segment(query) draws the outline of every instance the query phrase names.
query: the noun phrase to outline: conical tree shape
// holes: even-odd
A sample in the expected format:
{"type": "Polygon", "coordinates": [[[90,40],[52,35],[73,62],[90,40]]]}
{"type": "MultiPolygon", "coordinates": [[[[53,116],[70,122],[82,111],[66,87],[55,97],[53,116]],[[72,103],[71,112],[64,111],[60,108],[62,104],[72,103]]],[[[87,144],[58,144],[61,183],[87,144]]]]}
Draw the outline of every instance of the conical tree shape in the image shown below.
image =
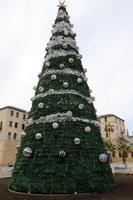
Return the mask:
{"type": "Polygon", "coordinates": [[[22,140],[20,148],[18,151],[16,162],[9,188],[15,191],[35,193],[79,193],[100,192],[109,191],[113,188],[114,182],[110,167],[107,158],[107,156],[103,142],[101,138],[99,123],[96,116],[93,104],[94,98],[90,95],[91,91],[87,85],[87,79],[85,75],[86,70],[82,66],[81,59],[75,39],[76,34],[73,33],[72,28],[72,24],[70,23],[68,14],[64,5],[60,5],[57,17],[53,26],[52,35],[45,51],[47,51],[42,71],[39,75],[39,81],[37,85],[35,95],[32,99],[33,102],[31,110],[29,114],[28,124],[23,134],[22,132],[22,140]]]}

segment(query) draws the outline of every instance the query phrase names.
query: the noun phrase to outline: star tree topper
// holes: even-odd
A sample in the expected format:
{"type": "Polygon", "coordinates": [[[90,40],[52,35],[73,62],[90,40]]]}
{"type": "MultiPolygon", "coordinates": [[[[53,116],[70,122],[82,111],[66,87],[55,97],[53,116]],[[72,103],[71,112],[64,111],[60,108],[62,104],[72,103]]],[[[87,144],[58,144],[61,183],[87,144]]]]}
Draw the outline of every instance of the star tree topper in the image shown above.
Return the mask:
{"type": "Polygon", "coordinates": [[[59,0],[60,5],[57,6],[60,7],[67,7],[65,4],[65,0],[63,1],[59,0]]]}

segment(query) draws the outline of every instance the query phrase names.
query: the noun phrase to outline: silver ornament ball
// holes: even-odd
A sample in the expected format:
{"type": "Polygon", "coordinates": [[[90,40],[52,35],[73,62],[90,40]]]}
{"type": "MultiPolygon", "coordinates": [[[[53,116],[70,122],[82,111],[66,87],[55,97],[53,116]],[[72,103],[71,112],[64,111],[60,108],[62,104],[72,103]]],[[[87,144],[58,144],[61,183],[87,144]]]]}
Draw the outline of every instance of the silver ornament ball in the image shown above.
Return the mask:
{"type": "Polygon", "coordinates": [[[39,103],[38,106],[38,108],[42,109],[43,107],[44,109],[44,104],[43,103],[39,103]]]}
{"type": "Polygon", "coordinates": [[[57,129],[59,126],[60,125],[56,122],[55,121],[52,125],[53,129],[57,129]]]}
{"type": "Polygon", "coordinates": [[[49,67],[50,66],[50,62],[48,61],[44,64],[49,67]]]}
{"type": "Polygon", "coordinates": [[[63,158],[66,156],[66,152],[64,150],[60,150],[62,151],[59,151],[59,155],[62,159],[63,158]]]}
{"type": "Polygon", "coordinates": [[[44,88],[40,86],[39,88],[39,92],[43,92],[44,90],[44,88]]]}
{"type": "Polygon", "coordinates": [[[56,78],[57,78],[55,74],[54,74],[52,75],[51,76],[51,80],[56,80],[56,78]]]}
{"type": "Polygon", "coordinates": [[[23,150],[23,155],[26,157],[30,157],[32,155],[32,151],[31,148],[27,147],[23,150]]]}
{"type": "Polygon", "coordinates": [[[79,104],[78,108],[81,110],[85,109],[84,108],[84,104],[79,104]]]}
{"type": "Polygon", "coordinates": [[[83,79],[82,81],[82,78],[78,78],[77,80],[77,84],[78,82],[79,84],[82,83],[83,79]]]}
{"type": "Polygon", "coordinates": [[[69,58],[69,62],[72,63],[73,63],[74,59],[73,61],[73,58],[69,58]]]}
{"type": "Polygon", "coordinates": [[[85,127],[84,131],[87,133],[91,132],[91,128],[88,126],[86,127],[85,127]]]}
{"type": "Polygon", "coordinates": [[[36,139],[39,140],[42,138],[42,134],[40,133],[36,133],[35,136],[36,139]]]}
{"type": "Polygon", "coordinates": [[[99,161],[103,163],[106,163],[108,159],[108,155],[105,153],[103,153],[99,155],[99,161]]]}
{"type": "Polygon", "coordinates": [[[77,145],[81,144],[80,143],[80,139],[79,138],[75,138],[74,140],[74,144],[77,145]]]}
{"type": "Polygon", "coordinates": [[[67,111],[66,116],[68,117],[72,117],[72,111],[67,111]]]}
{"type": "Polygon", "coordinates": [[[61,69],[62,69],[66,66],[64,64],[60,64],[59,67],[61,69]]]}
{"type": "Polygon", "coordinates": [[[64,82],[63,85],[64,88],[68,88],[69,85],[68,82],[64,82]]]}
{"type": "Polygon", "coordinates": [[[23,138],[27,135],[26,132],[22,132],[21,134],[21,138],[23,138]]]}

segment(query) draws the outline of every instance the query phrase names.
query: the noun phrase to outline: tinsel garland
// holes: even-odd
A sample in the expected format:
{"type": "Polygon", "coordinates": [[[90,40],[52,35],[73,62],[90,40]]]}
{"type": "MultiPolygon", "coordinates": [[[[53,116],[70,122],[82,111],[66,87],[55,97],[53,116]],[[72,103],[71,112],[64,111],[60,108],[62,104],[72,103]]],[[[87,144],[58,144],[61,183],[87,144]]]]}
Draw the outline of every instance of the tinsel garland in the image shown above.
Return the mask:
{"type": "Polygon", "coordinates": [[[85,82],[87,79],[85,75],[83,74],[85,73],[80,72],[77,70],[72,70],[69,68],[64,68],[66,69],[58,70],[48,70],[42,75],[41,80],[44,76],[52,74],[64,74],[75,75],[79,77],[82,77],[85,82]]]}
{"type": "Polygon", "coordinates": [[[62,31],[65,31],[65,30],[71,32],[72,31],[71,28],[72,28],[72,25],[69,23],[64,21],[61,21],[55,24],[55,26],[54,26],[54,30],[53,30],[54,32],[62,32],[62,31]],[[64,29],[66,29],[64,30],[64,29]]]}
{"type": "Polygon", "coordinates": [[[48,47],[49,49],[57,45],[61,45],[66,44],[72,47],[73,48],[78,49],[77,44],[76,46],[76,41],[70,37],[56,36],[58,37],[53,36],[51,41],[48,43],[48,47]]]}
{"type": "Polygon", "coordinates": [[[67,56],[72,55],[80,56],[80,54],[78,54],[74,51],[73,50],[69,51],[61,50],[53,50],[53,52],[52,53],[48,53],[45,58],[45,61],[47,61],[52,58],[59,57],[63,57],[67,56]]]}
{"type": "Polygon", "coordinates": [[[77,95],[81,97],[87,101],[89,103],[93,103],[94,100],[90,97],[87,97],[78,92],[79,91],[73,90],[54,90],[51,94],[48,90],[47,92],[38,94],[32,98],[33,101],[38,98],[47,97],[45,96],[52,95],[67,94],[72,94],[77,95]]]}
{"type": "Polygon", "coordinates": [[[33,124],[47,123],[58,122],[64,122],[68,120],[69,121],[77,122],[77,121],[81,122],[88,123],[95,125],[97,127],[99,127],[100,126],[98,121],[97,120],[93,120],[84,118],[74,117],[70,117],[66,116],[66,113],[58,113],[54,114],[48,115],[45,117],[40,117],[39,119],[30,121],[27,126],[29,126],[33,124]]]}

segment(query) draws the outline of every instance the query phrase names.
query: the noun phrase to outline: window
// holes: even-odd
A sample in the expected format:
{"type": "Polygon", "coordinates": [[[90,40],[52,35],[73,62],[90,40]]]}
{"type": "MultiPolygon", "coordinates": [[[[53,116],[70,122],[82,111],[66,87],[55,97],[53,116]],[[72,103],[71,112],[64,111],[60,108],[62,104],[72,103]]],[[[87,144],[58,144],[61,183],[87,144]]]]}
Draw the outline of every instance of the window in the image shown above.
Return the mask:
{"type": "Polygon", "coordinates": [[[112,155],[112,157],[115,157],[115,152],[113,150],[112,155]]]}
{"type": "Polygon", "coordinates": [[[1,120],[0,125],[0,131],[2,128],[3,122],[1,120]]]}
{"type": "Polygon", "coordinates": [[[17,133],[14,133],[13,136],[13,140],[16,140],[17,138],[17,133]]]}
{"type": "Polygon", "coordinates": [[[22,123],[22,129],[26,128],[25,127],[24,123],[23,125],[22,123]]]}
{"type": "Polygon", "coordinates": [[[119,157],[122,157],[121,152],[119,152],[119,157]]]}
{"type": "Polygon", "coordinates": [[[12,127],[13,123],[12,121],[9,121],[9,126],[12,127]]]}
{"type": "Polygon", "coordinates": [[[15,121],[15,126],[13,127],[17,128],[18,127],[18,123],[16,122],[15,121]]]}
{"type": "Polygon", "coordinates": [[[14,115],[14,111],[11,110],[10,115],[11,116],[13,116],[14,115]]]}
{"type": "Polygon", "coordinates": [[[108,133],[106,131],[106,137],[108,137],[108,133]]]}
{"type": "Polygon", "coordinates": [[[131,152],[131,156],[133,159],[133,152],[131,152]]]}
{"type": "Polygon", "coordinates": [[[26,115],[24,113],[23,115],[23,119],[25,120],[26,119],[26,115]]]}
{"type": "Polygon", "coordinates": [[[107,117],[105,117],[105,122],[107,122],[107,117]]]}
{"type": "Polygon", "coordinates": [[[19,112],[16,112],[16,117],[19,117],[19,112]]]}
{"type": "Polygon", "coordinates": [[[11,132],[8,132],[8,134],[7,139],[10,140],[11,140],[11,132]]]}

